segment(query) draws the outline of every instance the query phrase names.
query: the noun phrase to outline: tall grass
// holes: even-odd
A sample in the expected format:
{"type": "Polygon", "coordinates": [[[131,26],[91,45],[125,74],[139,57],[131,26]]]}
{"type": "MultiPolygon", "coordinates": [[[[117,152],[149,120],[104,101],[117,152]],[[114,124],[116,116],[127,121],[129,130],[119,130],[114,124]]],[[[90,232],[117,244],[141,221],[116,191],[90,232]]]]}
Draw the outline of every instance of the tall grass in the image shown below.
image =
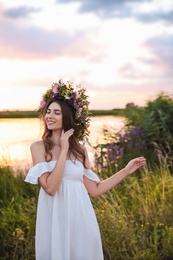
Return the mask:
{"type": "Polygon", "coordinates": [[[37,186],[29,185],[24,182],[24,177],[23,173],[19,171],[17,174],[9,167],[1,167],[0,170],[0,260],[30,260],[35,259],[35,252],[34,248],[35,238],[35,220],[38,188],[37,186]]]}
{"type": "MultiPolygon", "coordinates": [[[[107,193],[95,199],[91,198],[98,220],[101,232],[104,250],[105,260],[122,260],[126,259],[143,260],[161,260],[172,259],[173,251],[173,180],[168,168],[164,161],[152,171],[146,167],[137,171],[137,172],[126,179],[115,188],[107,193]]],[[[35,221],[38,192],[39,187],[24,182],[24,175],[20,172],[15,176],[13,171],[10,167],[0,168],[0,260],[30,260],[35,259],[35,251],[34,247],[35,239],[35,221]]],[[[106,172],[102,176],[106,177],[106,172]]]]}
{"type": "Polygon", "coordinates": [[[120,260],[129,259],[141,260],[172,259],[173,253],[173,188],[173,179],[166,165],[162,162],[160,166],[151,171],[146,167],[140,170],[131,176],[130,176],[110,192],[96,199],[92,199],[97,216],[101,231],[104,249],[105,257],[106,260],[120,260]]]}

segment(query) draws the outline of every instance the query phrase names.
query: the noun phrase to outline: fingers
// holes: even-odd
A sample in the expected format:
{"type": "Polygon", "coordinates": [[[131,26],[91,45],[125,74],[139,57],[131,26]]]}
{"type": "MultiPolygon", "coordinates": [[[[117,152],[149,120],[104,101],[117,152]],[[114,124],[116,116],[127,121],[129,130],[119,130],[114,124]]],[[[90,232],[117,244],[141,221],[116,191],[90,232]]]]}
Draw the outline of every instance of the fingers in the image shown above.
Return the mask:
{"type": "Polygon", "coordinates": [[[140,157],[138,157],[137,160],[138,163],[142,163],[142,164],[146,162],[146,159],[142,156],[140,157]]]}
{"type": "Polygon", "coordinates": [[[139,168],[145,165],[146,161],[146,159],[142,156],[140,157],[138,157],[133,159],[126,165],[125,169],[127,170],[128,174],[130,174],[137,170],[139,168]]]}
{"type": "Polygon", "coordinates": [[[63,141],[63,144],[65,141],[65,143],[69,141],[70,136],[72,136],[74,132],[74,129],[72,128],[67,131],[65,133],[63,129],[62,131],[61,136],[61,145],[63,141]]]}
{"type": "Polygon", "coordinates": [[[62,131],[61,137],[65,137],[69,138],[74,132],[74,129],[72,128],[70,129],[65,132],[64,133],[64,128],[62,131]]]}
{"type": "Polygon", "coordinates": [[[136,162],[146,162],[146,159],[143,157],[138,157],[134,159],[136,162]]]}
{"type": "Polygon", "coordinates": [[[139,157],[135,159],[135,164],[138,168],[144,165],[145,165],[146,161],[147,160],[143,157],[139,157]]]}
{"type": "Polygon", "coordinates": [[[135,158],[135,160],[144,161],[146,161],[145,157],[142,156],[140,157],[135,158]]]}

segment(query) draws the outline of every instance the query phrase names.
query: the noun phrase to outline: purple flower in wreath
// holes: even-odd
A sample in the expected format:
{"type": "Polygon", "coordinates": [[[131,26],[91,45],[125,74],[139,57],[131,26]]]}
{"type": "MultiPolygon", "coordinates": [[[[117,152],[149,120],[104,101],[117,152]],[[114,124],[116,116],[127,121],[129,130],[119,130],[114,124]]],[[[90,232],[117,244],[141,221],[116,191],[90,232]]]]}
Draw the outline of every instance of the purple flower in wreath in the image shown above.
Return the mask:
{"type": "Polygon", "coordinates": [[[73,93],[72,91],[71,98],[75,100],[78,98],[78,95],[76,91],[74,91],[73,93]]]}
{"type": "Polygon", "coordinates": [[[54,100],[64,100],[64,97],[63,97],[58,94],[54,96],[54,100]]]}
{"type": "Polygon", "coordinates": [[[80,106],[81,106],[80,103],[74,103],[74,106],[76,110],[79,110],[80,106]]]}
{"type": "Polygon", "coordinates": [[[72,99],[68,99],[67,102],[69,106],[72,106],[73,104],[73,100],[72,99]]]}

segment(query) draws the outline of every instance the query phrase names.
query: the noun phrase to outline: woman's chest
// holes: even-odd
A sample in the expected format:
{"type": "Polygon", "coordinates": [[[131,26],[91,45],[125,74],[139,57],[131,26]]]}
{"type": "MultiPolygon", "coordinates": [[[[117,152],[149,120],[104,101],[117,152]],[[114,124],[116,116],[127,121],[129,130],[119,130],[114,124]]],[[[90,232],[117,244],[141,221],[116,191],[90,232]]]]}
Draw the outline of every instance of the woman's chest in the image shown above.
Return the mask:
{"type": "Polygon", "coordinates": [[[83,166],[81,162],[77,160],[75,161],[70,160],[66,160],[66,162],[64,170],[63,179],[80,180],[84,179],[83,178],[84,170],[83,166]]]}

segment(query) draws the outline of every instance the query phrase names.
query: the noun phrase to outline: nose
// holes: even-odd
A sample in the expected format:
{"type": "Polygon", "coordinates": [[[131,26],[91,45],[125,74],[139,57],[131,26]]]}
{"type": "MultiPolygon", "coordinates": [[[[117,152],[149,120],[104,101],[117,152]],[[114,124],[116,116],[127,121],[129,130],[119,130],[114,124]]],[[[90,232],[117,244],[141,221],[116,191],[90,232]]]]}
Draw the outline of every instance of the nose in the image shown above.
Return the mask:
{"type": "Polygon", "coordinates": [[[47,118],[52,118],[53,116],[53,111],[51,111],[47,114],[47,118]]]}

